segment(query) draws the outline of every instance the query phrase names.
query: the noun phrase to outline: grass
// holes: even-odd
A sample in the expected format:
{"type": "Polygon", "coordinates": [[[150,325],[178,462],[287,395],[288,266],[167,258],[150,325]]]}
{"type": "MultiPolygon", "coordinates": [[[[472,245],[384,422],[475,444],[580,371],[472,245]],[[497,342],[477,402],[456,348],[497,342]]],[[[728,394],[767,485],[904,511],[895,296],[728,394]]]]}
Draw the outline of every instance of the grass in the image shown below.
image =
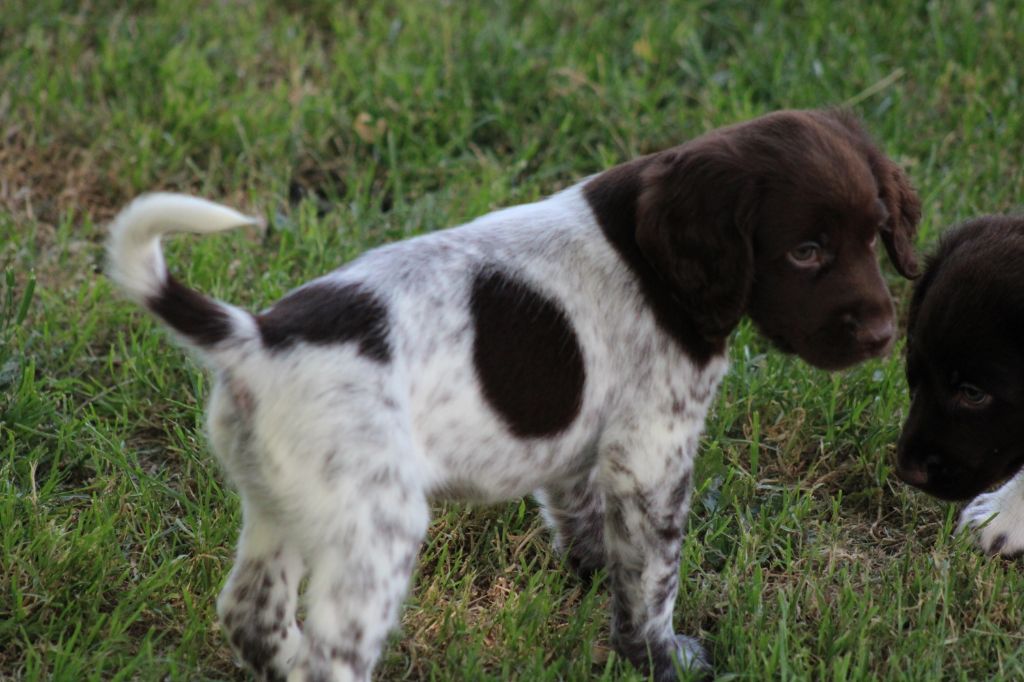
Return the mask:
{"type": "MultiPolygon", "coordinates": [[[[1024,13],[1016,2],[694,2],[614,3],[598,0],[477,2],[146,2],[18,0],[5,6],[0,27],[0,629],[0,679],[243,679],[215,625],[214,598],[229,569],[239,518],[238,502],[205,449],[201,411],[208,385],[203,373],[99,274],[105,221],[133,195],[154,188],[194,191],[269,217],[268,231],[172,242],[168,260],[186,282],[252,309],[372,246],[460,222],[499,206],[535,199],[581,176],[716,127],[778,108],[847,104],[858,112],[886,149],[908,169],[924,200],[923,248],[949,223],[1018,206],[1022,195],[1024,13]]],[[[986,558],[952,535],[958,511],[898,484],[891,472],[892,450],[908,403],[899,354],[832,376],[780,355],[744,324],[732,339],[732,368],[708,421],[676,615],[679,630],[705,638],[722,680],[1012,680],[1024,677],[1024,573],[1018,563],[986,558]]],[[[377,679],[639,680],[641,676],[607,649],[606,590],[582,588],[551,554],[534,504],[527,501],[486,508],[439,506],[402,622],[378,669],[377,679]]],[[[904,302],[910,287],[892,275],[893,292],[904,302]]]]}

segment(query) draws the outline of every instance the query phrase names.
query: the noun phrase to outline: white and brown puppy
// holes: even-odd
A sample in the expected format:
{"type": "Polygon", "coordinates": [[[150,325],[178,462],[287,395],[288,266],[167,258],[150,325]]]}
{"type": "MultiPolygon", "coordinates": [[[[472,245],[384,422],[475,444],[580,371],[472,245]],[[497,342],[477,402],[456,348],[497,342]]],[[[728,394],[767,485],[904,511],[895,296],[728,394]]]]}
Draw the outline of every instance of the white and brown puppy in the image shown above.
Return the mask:
{"type": "Polygon", "coordinates": [[[237,560],[217,607],[235,651],[260,678],[301,680],[366,680],[396,619],[428,521],[428,499],[498,501],[536,493],[559,547],[581,573],[604,567],[612,594],[612,643],[619,652],[661,680],[675,678],[675,669],[708,665],[700,644],[672,629],[680,547],[690,500],[693,464],[705,415],[726,367],[726,337],[746,313],[778,346],[824,368],[840,368],[887,351],[893,335],[893,306],[874,253],[877,235],[904,276],[917,268],[911,246],[920,202],[901,171],[876,148],[851,114],[833,111],[783,111],[710,133],[678,147],[618,166],[538,202],[491,213],[465,225],[382,247],[292,292],[258,316],[191,291],[168,275],[158,246],[161,235],[175,231],[209,233],[251,222],[236,212],[201,200],[160,193],[138,199],[114,221],[109,249],[112,277],[133,297],[169,325],[215,372],[208,424],[213,448],[242,497],[244,520],[237,560]],[[300,631],[295,618],[299,582],[307,575],[306,618],[300,631]]]}
{"type": "Polygon", "coordinates": [[[1024,216],[984,216],[972,220],[944,234],[914,292],[908,325],[907,376],[913,400],[899,443],[896,471],[900,478],[940,498],[954,500],[974,498],[961,515],[960,528],[969,527],[984,551],[1012,556],[1024,553],[1024,474],[1019,473],[1024,465],[1024,241],[1024,216]],[[985,494],[984,490],[1009,479],[1000,489],[985,494]]]}

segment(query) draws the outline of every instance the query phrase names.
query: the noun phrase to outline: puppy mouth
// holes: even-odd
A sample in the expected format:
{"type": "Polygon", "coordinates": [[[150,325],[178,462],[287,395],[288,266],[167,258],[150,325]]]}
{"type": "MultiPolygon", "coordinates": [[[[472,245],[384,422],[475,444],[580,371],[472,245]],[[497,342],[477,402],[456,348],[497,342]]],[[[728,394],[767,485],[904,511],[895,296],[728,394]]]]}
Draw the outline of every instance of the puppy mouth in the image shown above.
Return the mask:
{"type": "Polygon", "coordinates": [[[988,487],[975,485],[956,487],[948,486],[945,481],[938,481],[932,478],[922,469],[913,467],[909,468],[902,467],[898,465],[895,470],[896,476],[905,483],[929,495],[945,501],[955,502],[970,499],[988,487]]]}
{"type": "Polygon", "coordinates": [[[968,500],[987,490],[1001,485],[1018,473],[1024,465],[1024,454],[1010,461],[998,475],[981,479],[966,471],[944,476],[936,476],[929,473],[928,467],[916,462],[906,462],[898,457],[893,471],[901,481],[939,499],[955,502],[968,500]]]}
{"type": "Polygon", "coordinates": [[[860,347],[863,359],[867,359],[877,357],[883,357],[889,354],[895,343],[895,337],[890,337],[884,340],[873,342],[862,343],[860,347]]]}
{"type": "Polygon", "coordinates": [[[1004,483],[1018,474],[1024,466],[1024,454],[1011,459],[1004,467],[997,477],[984,487],[1002,486],[1004,483]]]}
{"type": "Polygon", "coordinates": [[[890,338],[883,341],[863,343],[843,335],[838,335],[827,329],[820,330],[807,334],[791,333],[787,334],[771,330],[760,329],[775,348],[784,354],[795,355],[816,368],[828,371],[843,370],[866,360],[887,355],[894,345],[894,340],[890,338]]]}
{"type": "Polygon", "coordinates": [[[770,335],[768,338],[778,350],[786,354],[795,354],[796,352],[794,345],[780,335],[770,335]]]}
{"type": "Polygon", "coordinates": [[[795,350],[796,354],[813,366],[828,371],[836,371],[846,369],[866,360],[883,355],[886,349],[867,349],[858,345],[838,343],[832,345],[826,344],[817,344],[809,346],[806,350],[795,350]]]}
{"type": "Polygon", "coordinates": [[[1009,479],[1018,473],[1024,466],[1024,454],[1015,457],[1009,461],[1003,472],[1003,480],[1009,479]]]}

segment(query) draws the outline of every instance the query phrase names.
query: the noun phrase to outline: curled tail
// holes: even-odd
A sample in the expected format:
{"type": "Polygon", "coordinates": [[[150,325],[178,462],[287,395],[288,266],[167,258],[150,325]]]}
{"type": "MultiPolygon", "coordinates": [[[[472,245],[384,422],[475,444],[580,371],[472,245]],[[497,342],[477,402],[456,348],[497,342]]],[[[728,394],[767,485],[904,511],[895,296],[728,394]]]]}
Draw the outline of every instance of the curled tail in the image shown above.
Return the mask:
{"type": "Polygon", "coordinates": [[[229,339],[250,336],[255,330],[251,315],[240,309],[206,296],[183,285],[168,273],[160,246],[160,238],[165,234],[180,232],[203,234],[218,232],[246,225],[259,224],[258,220],[213,202],[180,194],[156,193],[141,196],[120,212],[111,225],[108,246],[108,274],[131,298],[155,314],[192,345],[209,354],[217,344],[229,339]]]}

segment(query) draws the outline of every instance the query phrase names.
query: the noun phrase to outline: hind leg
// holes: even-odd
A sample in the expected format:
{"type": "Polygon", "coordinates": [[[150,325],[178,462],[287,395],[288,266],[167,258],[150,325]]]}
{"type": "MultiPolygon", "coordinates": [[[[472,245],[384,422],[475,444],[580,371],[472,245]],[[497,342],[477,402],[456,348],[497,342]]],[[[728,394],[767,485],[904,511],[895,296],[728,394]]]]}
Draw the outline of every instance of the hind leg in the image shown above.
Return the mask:
{"type": "Polygon", "coordinates": [[[302,636],[295,619],[298,586],[304,572],[300,550],[278,508],[270,500],[266,486],[261,485],[266,453],[253,437],[253,414],[255,399],[242,382],[232,379],[226,372],[218,375],[210,400],[209,429],[213,450],[239,489],[242,500],[243,522],[234,566],[217,601],[218,616],[236,655],[260,680],[282,680],[292,668],[300,650],[302,636]]]}
{"type": "Polygon", "coordinates": [[[395,627],[404,596],[407,592],[417,553],[428,527],[429,509],[422,485],[409,469],[407,456],[396,461],[377,451],[372,459],[363,458],[362,463],[373,462],[372,469],[360,471],[357,465],[339,476],[330,493],[330,503],[309,508],[304,527],[310,580],[303,597],[308,612],[304,623],[305,647],[289,680],[367,681],[384,646],[388,633],[395,627]]]}
{"type": "Polygon", "coordinates": [[[244,522],[234,567],[218,599],[217,608],[220,621],[237,656],[262,680],[284,680],[295,661],[300,649],[302,637],[295,618],[298,587],[303,571],[303,563],[297,549],[287,541],[285,533],[257,511],[251,503],[243,504],[244,522]]]}
{"type": "Polygon", "coordinates": [[[580,577],[587,580],[605,564],[604,523],[604,499],[595,482],[596,474],[596,470],[587,472],[571,480],[548,486],[534,495],[542,505],[544,519],[554,532],[553,544],[556,551],[565,555],[567,562],[580,577]]]}

